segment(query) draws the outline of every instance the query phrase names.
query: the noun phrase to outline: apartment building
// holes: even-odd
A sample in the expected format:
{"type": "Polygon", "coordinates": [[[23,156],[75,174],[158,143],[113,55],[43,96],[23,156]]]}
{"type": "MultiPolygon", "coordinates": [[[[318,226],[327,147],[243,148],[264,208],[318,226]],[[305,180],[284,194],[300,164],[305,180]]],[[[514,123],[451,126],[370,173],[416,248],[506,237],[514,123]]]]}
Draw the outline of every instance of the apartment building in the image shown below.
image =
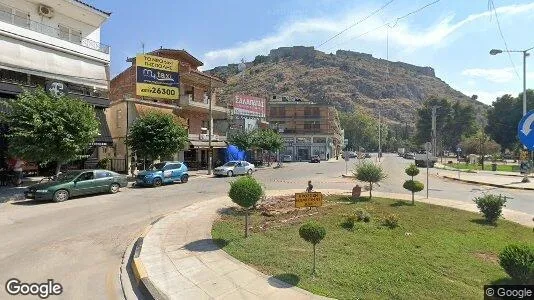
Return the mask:
{"type": "Polygon", "coordinates": [[[267,109],[267,117],[271,127],[281,133],[285,142],[284,148],[280,152],[280,156],[290,156],[292,161],[304,161],[309,160],[312,155],[319,155],[322,160],[326,160],[340,155],[343,142],[343,131],[341,130],[339,118],[337,111],[334,107],[326,105],[321,105],[302,99],[291,97],[275,95],[269,101],[267,109]]]}
{"type": "MultiPolygon", "coordinates": [[[[104,111],[110,104],[108,96],[110,53],[110,47],[100,42],[101,25],[109,18],[110,13],[103,11],[81,1],[73,0],[20,0],[14,1],[0,0],[0,100],[13,99],[24,89],[32,89],[39,86],[52,93],[65,93],[73,97],[79,98],[93,105],[100,124],[100,134],[88,148],[86,154],[91,156],[86,163],[95,165],[102,157],[108,156],[112,142],[104,111]]],[[[7,141],[1,141],[4,146],[7,141]]]]}
{"type": "Polygon", "coordinates": [[[136,63],[134,57],[127,60],[133,64],[111,80],[111,90],[110,97],[112,102],[108,117],[115,147],[115,154],[118,159],[126,159],[129,165],[135,158],[135,154],[131,153],[124,143],[129,128],[136,119],[150,111],[155,110],[172,115],[187,128],[189,136],[189,144],[184,151],[177,151],[175,156],[167,159],[176,159],[184,162],[192,169],[207,169],[209,150],[209,131],[212,127],[212,141],[211,145],[214,164],[223,160],[224,155],[223,150],[227,147],[226,140],[226,131],[216,124],[226,121],[228,114],[228,107],[219,105],[217,101],[217,89],[225,85],[224,81],[197,70],[203,63],[199,60],[184,50],[160,48],[146,54],[177,60],[181,63],[179,68],[180,94],[178,100],[160,99],[136,96],[136,63]],[[212,121],[214,125],[210,126],[209,110],[210,100],[212,105],[212,121]]]}

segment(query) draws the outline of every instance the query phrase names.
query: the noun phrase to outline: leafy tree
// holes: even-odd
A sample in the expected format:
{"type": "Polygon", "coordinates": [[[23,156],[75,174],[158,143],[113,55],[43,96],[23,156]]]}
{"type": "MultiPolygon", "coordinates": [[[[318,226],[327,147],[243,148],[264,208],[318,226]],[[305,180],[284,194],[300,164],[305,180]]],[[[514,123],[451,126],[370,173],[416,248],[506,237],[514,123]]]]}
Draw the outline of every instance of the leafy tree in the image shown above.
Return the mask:
{"type": "Polygon", "coordinates": [[[417,112],[416,131],[415,140],[418,145],[420,145],[431,140],[432,118],[432,107],[437,106],[439,107],[436,116],[436,129],[439,134],[445,132],[444,129],[451,121],[451,114],[452,110],[451,105],[447,99],[435,97],[431,97],[423,103],[423,105],[417,112]]]}
{"type": "Polygon", "coordinates": [[[405,169],[406,174],[410,176],[411,176],[411,180],[408,180],[404,182],[403,187],[404,188],[412,192],[412,205],[415,205],[414,198],[414,193],[422,191],[424,188],[424,184],[418,181],[414,181],[414,177],[418,175],[420,171],[419,170],[415,164],[411,164],[410,166],[405,169]]]}
{"type": "Polygon", "coordinates": [[[312,274],[316,274],[316,245],[325,237],[326,233],[326,229],[322,226],[314,222],[308,222],[304,224],[299,228],[299,234],[301,238],[313,245],[313,267],[312,274]]]}
{"type": "Polygon", "coordinates": [[[99,125],[92,106],[81,100],[66,96],[54,96],[47,94],[41,87],[31,91],[26,90],[18,96],[17,100],[8,103],[8,113],[3,114],[4,122],[9,126],[9,141],[11,154],[24,160],[40,162],[57,162],[56,175],[60,172],[61,165],[76,159],[87,149],[99,132],[99,125]]]}
{"type": "Polygon", "coordinates": [[[187,131],[182,125],[178,123],[172,115],[159,112],[150,112],[144,116],[139,118],[133,123],[127,136],[126,143],[139,157],[157,159],[168,157],[185,148],[188,137],[187,131]]]}
{"type": "MultiPolygon", "coordinates": [[[[341,126],[345,131],[345,138],[348,139],[348,143],[347,148],[357,150],[361,147],[365,149],[378,149],[378,127],[379,127],[377,118],[359,110],[351,113],[340,113],[340,122],[341,126]]],[[[388,134],[388,127],[384,122],[381,127],[382,139],[383,144],[385,147],[388,134]]]]}
{"type": "Polygon", "coordinates": [[[257,180],[251,176],[244,176],[234,181],[230,182],[230,189],[228,194],[232,201],[245,209],[245,237],[248,237],[248,219],[249,209],[255,205],[260,199],[263,195],[263,189],[257,180]]]}
{"type": "Polygon", "coordinates": [[[357,180],[370,183],[370,195],[369,199],[372,199],[372,190],[373,184],[381,181],[387,177],[381,165],[372,163],[373,162],[365,161],[356,165],[355,169],[353,172],[357,180]]]}
{"type": "MultiPolygon", "coordinates": [[[[274,152],[282,148],[284,141],[279,133],[271,129],[263,129],[261,130],[257,130],[252,133],[253,145],[257,147],[270,153],[274,152]]],[[[270,166],[270,159],[268,163],[270,166]]]]}
{"type": "MultiPolygon", "coordinates": [[[[505,149],[514,149],[518,145],[517,132],[517,126],[522,117],[522,93],[520,93],[517,98],[507,94],[496,99],[492,104],[487,113],[488,122],[486,126],[485,130],[490,136],[494,140],[505,149]]],[[[534,108],[534,90],[530,89],[527,92],[527,108],[534,108]]]]}
{"type": "Polygon", "coordinates": [[[484,164],[484,156],[491,154],[495,154],[501,151],[501,146],[490,138],[485,132],[479,131],[478,133],[468,138],[465,138],[460,144],[463,152],[467,154],[477,154],[481,156],[481,164],[483,170],[484,164]]]}
{"type": "Polygon", "coordinates": [[[451,117],[448,124],[445,125],[444,130],[441,135],[443,139],[444,146],[449,149],[455,149],[457,145],[458,145],[462,138],[469,137],[476,133],[477,127],[475,110],[473,105],[469,104],[461,104],[460,101],[456,101],[452,106],[451,117]]]}
{"type": "Polygon", "coordinates": [[[249,131],[244,131],[239,130],[241,131],[236,131],[231,134],[228,139],[229,143],[236,146],[241,150],[246,151],[251,149],[254,145],[254,133],[249,131]]]}

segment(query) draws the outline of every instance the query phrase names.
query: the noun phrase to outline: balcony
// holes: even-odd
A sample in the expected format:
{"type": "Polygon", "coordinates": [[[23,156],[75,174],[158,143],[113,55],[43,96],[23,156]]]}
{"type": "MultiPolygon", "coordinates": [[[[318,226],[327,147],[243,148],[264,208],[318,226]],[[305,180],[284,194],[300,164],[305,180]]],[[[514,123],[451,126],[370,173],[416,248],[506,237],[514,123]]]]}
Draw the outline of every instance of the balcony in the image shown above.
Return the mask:
{"type": "Polygon", "coordinates": [[[6,11],[0,10],[0,22],[4,22],[10,24],[33,31],[39,33],[52,37],[67,41],[90,49],[98,51],[105,54],[110,54],[110,46],[85,38],[83,38],[79,35],[73,34],[68,32],[62,31],[57,28],[51,27],[47,25],[25,18],[16,15],[6,11]]]}
{"type": "MultiPolygon", "coordinates": [[[[198,112],[209,113],[209,100],[204,102],[194,101],[192,94],[181,95],[180,101],[180,105],[183,109],[187,109],[198,112]]],[[[213,118],[218,119],[225,119],[229,113],[227,108],[215,105],[212,105],[213,118]]]]}

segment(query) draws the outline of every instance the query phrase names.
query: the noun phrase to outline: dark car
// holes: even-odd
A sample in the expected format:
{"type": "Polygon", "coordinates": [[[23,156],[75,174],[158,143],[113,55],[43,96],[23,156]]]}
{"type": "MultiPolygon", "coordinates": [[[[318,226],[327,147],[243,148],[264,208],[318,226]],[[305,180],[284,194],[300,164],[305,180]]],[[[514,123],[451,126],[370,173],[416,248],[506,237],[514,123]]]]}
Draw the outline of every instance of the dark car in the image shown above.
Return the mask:
{"type": "Polygon", "coordinates": [[[137,175],[136,180],[136,186],[150,186],[157,187],[167,183],[171,183],[177,181],[183,183],[187,183],[189,178],[187,166],[182,162],[165,161],[165,162],[156,163],[150,166],[148,170],[142,171],[137,175]]]}
{"type": "Polygon", "coordinates": [[[317,155],[313,155],[312,157],[311,155],[310,163],[320,163],[320,157],[317,155]]]}
{"type": "Polygon", "coordinates": [[[54,180],[30,186],[25,193],[26,198],[38,200],[52,200],[56,202],[61,202],[69,199],[69,197],[109,192],[110,193],[117,193],[121,187],[126,187],[128,182],[126,175],[122,175],[108,170],[75,170],[60,174],[54,180]]]}
{"type": "Polygon", "coordinates": [[[365,153],[364,157],[367,158],[371,158],[371,154],[369,153],[365,153]]]}

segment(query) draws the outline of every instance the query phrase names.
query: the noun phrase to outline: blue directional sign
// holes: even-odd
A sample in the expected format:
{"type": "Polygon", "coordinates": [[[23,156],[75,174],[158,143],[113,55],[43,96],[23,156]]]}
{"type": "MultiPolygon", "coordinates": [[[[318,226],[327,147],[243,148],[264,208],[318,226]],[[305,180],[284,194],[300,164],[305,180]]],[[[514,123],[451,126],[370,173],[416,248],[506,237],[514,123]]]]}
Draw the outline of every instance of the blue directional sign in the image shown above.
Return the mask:
{"type": "Polygon", "coordinates": [[[529,150],[534,150],[534,130],[533,126],[534,122],[534,110],[531,110],[523,117],[519,123],[518,128],[518,136],[522,144],[529,150]]]}

